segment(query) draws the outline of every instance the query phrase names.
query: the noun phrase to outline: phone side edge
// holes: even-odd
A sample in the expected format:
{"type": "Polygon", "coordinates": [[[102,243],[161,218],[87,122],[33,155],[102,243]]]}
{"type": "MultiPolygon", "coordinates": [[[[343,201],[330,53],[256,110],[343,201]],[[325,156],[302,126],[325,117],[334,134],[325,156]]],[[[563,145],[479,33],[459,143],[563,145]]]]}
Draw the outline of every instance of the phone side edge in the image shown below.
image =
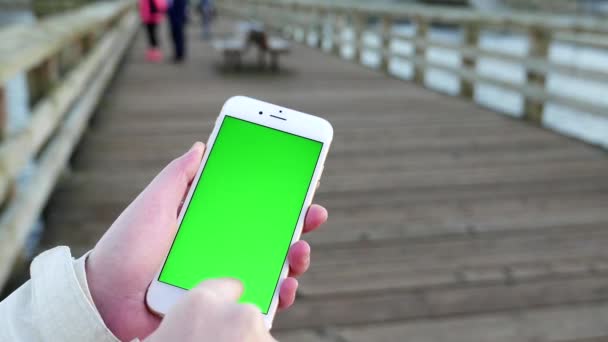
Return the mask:
{"type": "Polygon", "coordinates": [[[178,292],[182,295],[188,291],[159,281],[160,275],[165,264],[182,222],[199,180],[210,153],[212,147],[217,137],[222,120],[220,120],[225,114],[223,110],[218,116],[214,127],[205,145],[205,150],[196,174],[185,198],[179,213],[177,220],[177,228],[173,236],[171,245],[166,252],[162,261],[154,277],[151,281],[148,287],[145,298],[146,305],[153,313],[162,317],[166,312],[165,307],[170,307],[173,303],[169,305],[163,305],[162,299],[173,301],[177,299],[167,299],[167,297],[176,297],[173,292],[178,292]]]}
{"type": "MultiPolygon", "coordinates": [[[[305,200],[302,207],[290,246],[300,240],[303,231],[305,218],[308,211],[313,202],[317,189],[316,185],[321,179],[325,164],[333,139],[333,126],[324,118],[307,114],[305,114],[316,119],[315,121],[323,122],[324,128],[324,135],[323,147],[319,156],[307,193],[305,200]]],[[[286,256],[270,306],[269,305],[268,313],[263,315],[266,327],[270,330],[277,312],[278,308],[280,290],[283,282],[288,277],[289,267],[288,257],[286,256]]]]}

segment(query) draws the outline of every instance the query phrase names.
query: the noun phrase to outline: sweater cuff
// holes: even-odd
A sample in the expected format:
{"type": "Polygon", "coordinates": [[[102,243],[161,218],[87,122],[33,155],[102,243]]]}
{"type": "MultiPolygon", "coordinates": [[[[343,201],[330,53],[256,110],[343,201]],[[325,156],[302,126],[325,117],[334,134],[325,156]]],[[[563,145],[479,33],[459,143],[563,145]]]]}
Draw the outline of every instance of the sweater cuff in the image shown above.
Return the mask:
{"type": "Polygon", "coordinates": [[[105,325],[98,312],[93,304],[86,280],[85,265],[87,254],[77,261],[72,258],[68,247],[57,247],[41,254],[32,262],[31,271],[32,290],[35,319],[43,340],[54,341],[91,341],[114,342],[119,341],[105,325]]]}

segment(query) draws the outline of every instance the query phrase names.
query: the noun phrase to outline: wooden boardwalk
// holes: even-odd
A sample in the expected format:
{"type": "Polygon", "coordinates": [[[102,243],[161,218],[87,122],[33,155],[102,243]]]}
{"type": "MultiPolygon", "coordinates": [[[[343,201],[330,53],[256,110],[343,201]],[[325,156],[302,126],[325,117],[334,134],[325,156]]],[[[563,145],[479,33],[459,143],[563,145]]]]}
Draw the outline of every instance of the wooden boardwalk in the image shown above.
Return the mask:
{"type": "MultiPolygon", "coordinates": [[[[444,96],[298,45],[280,73],[262,73],[250,68],[239,74],[219,70],[219,58],[207,43],[197,41],[198,31],[190,31],[190,60],[184,66],[146,64],[143,59],[144,35],[140,34],[75,155],[69,175],[57,188],[45,213],[48,225],[41,249],[68,243],[77,255],[89,249],[122,210],[167,162],[184,151],[196,140],[206,140],[222,103],[233,94],[247,95],[326,117],[335,127],[335,141],[316,200],[330,210],[330,220],[324,229],[307,237],[313,246],[312,269],[302,280],[297,305],[276,320],[277,338],[293,342],[438,341],[599,341],[608,334],[608,160],[606,152],[475,106],[470,102],[444,96]]],[[[227,30],[229,22],[222,22],[221,29],[227,30]]]]}

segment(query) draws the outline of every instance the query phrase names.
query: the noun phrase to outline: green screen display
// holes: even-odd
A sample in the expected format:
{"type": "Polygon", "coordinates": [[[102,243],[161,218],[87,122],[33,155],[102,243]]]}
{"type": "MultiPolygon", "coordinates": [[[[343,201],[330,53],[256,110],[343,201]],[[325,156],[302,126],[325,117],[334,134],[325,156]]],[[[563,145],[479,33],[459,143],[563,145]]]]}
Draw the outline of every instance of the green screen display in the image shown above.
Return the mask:
{"type": "Polygon", "coordinates": [[[227,277],[239,279],[245,287],[240,302],[256,304],[263,313],[267,314],[301,212],[322,147],[322,143],[232,117],[225,116],[217,136],[160,275],[159,281],[186,289],[195,288],[202,280],[227,277]]]}

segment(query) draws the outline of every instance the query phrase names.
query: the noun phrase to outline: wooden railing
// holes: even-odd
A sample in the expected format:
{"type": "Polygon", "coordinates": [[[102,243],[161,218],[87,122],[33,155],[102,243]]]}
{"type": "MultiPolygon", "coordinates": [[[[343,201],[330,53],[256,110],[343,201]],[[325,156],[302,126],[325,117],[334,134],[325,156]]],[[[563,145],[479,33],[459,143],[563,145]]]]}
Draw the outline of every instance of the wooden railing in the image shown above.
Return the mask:
{"type": "Polygon", "coordinates": [[[0,31],[0,199],[3,203],[0,212],[0,287],[4,284],[15,261],[21,253],[28,234],[41,213],[53,188],[69,160],[71,154],[86,126],[89,118],[118,65],[138,27],[135,2],[130,0],[124,0],[88,6],[79,10],[51,17],[33,25],[18,25],[0,31]],[[7,96],[5,86],[8,80],[24,72],[27,76],[31,108],[25,127],[12,132],[7,131],[7,123],[12,118],[6,109],[7,96]],[[27,168],[29,175],[24,183],[17,180],[27,168]]]}
{"type": "Polygon", "coordinates": [[[31,10],[38,16],[45,16],[74,9],[97,2],[104,1],[102,0],[0,0],[0,10],[12,10],[16,9],[27,10],[31,10]]]}
{"type": "Polygon", "coordinates": [[[304,32],[305,37],[312,31],[318,38],[316,44],[319,48],[330,45],[329,51],[340,56],[344,43],[353,46],[355,50],[353,60],[361,64],[363,51],[376,51],[382,59],[377,68],[388,73],[390,62],[394,60],[406,61],[414,66],[413,80],[425,86],[425,73],[431,69],[443,71],[459,78],[459,95],[473,99],[475,95],[475,85],[482,84],[491,85],[521,94],[525,99],[523,116],[535,123],[542,123],[545,104],[550,103],[580,111],[604,118],[608,117],[608,104],[548,91],[545,82],[550,73],[608,84],[608,68],[594,69],[579,65],[575,66],[550,61],[548,54],[551,44],[558,41],[589,47],[608,50],[608,21],[592,17],[573,17],[512,11],[506,12],[482,12],[467,8],[405,4],[345,1],[295,0],[251,0],[247,1],[221,0],[218,5],[223,12],[244,18],[257,20],[292,37],[296,31],[304,32]],[[480,46],[480,34],[482,30],[527,34],[530,48],[528,54],[524,56],[485,49],[480,46]],[[526,71],[525,82],[511,82],[478,71],[476,65],[480,58],[489,58],[521,65],[526,71]],[[430,38],[429,29],[436,24],[457,27],[462,33],[462,43],[453,43],[430,38]],[[457,66],[430,60],[426,52],[432,48],[448,49],[459,54],[461,60],[457,66]],[[370,31],[369,19],[376,20],[375,33],[380,39],[380,46],[371,46],[362,39],[364,33],[370,31]],[[415,25],[415,34],[398,33],[394,28],[395,23],[405,21],[415,25]],[[391,48],[391,42],[396,40],[411,44],[414,53],[405,53],[391,48]],[[354,33],[350,39],[344,39],[342,33],[346,28],[354,33]]]}
{"type": "Polygon", "coordinates": [[[21,9],[30,8],[31,6],[31,0],[0,0],[0,10],[13,9],[21,9]]]}
{"type": "Polygon", "coordinates": [[[99,2],[99,0],[31,0],[31,7],[35,14],[39,17],[41,17],[63,12],[81,7],[89,4],[89,5],[96,1],[99,2]]]}

